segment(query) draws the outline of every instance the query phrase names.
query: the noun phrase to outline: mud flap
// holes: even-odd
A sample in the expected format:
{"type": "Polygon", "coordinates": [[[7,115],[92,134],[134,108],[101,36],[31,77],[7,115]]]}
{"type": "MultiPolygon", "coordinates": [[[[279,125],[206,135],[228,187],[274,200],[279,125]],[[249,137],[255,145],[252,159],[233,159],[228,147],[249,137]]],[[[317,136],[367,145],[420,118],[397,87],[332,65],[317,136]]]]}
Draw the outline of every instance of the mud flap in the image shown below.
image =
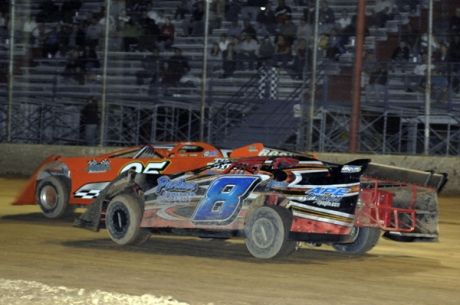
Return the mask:
{"type": "Polygon", "coordinates": [[[99,231],[102,214],[102,211],[105,210],[108,200],[125,189],[128,186],[134,182],[134,178],[137,174],[133,171],[129,170],[122,173],[103,189],[96,199],[88,206],[85,212],[81,214],[79,218],[75,219],[73,226],[86,229],[97,232],[99,231]]]}

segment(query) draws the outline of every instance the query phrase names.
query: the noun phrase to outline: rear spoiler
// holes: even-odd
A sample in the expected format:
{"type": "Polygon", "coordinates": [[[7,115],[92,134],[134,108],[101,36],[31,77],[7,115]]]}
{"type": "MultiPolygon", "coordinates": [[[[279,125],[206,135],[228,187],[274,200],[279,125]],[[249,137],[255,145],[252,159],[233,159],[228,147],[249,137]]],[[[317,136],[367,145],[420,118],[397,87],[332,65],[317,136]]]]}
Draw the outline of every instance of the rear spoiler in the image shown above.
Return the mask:
{"type": "Polygon", "coordinates": [[[379,164],[370,162],[367,167],[363,174],[363,178],[364,177],[374,178],[394,182],[419,186],[434,189],[440,191],[446,182],[447,180],[447,174],[445,173],[438,174],[433,171],[425,171],[415,170],[386,165],[379,164]]]}

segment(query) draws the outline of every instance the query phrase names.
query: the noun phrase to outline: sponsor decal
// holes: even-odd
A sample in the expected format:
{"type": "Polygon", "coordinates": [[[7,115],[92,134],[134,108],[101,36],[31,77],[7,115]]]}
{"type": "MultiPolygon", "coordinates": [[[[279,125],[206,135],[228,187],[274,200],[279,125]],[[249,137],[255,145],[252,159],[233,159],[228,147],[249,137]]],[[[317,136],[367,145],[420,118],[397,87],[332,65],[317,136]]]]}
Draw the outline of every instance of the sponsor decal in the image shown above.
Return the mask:
{"type": "Polygon", "coordinates": [[[258,150],[256,146],[254,146],[250,145],[249,148],[249,152],[257,152],[258,150]]]}
{"type": "Polygon", "coordinates": [[[197,184],[193,182],[188,182],[184,180],[186,179],[171,180],[166,176],[162,176],[157,180],[158,184],[156,188],[155,192],[158,196],[157,201],[180,202],[190,202],[192,198],[196,195],[195,191],[197,188],[197,184]]]}
{"type": "Polygon", "coordinates": [[[86,171],[89,173],[101,173],[109,171],[111,169],[110,162],[109,160],[105,159],[98,163],[97,160],[93,159],[93,160],[88,161],[88,167],[83,170],[86,171]]]}
{"type": "Polygon", "coordinates": [[[279,187],[283,188],[288,187],[289,183],[288,183],[281,181],[273,181],[273,180],[268,183],[269,188],[270,187],[279,187]]]}
{"type": "Polygon", "coordinates": [[[350,189],[348,188],[343,188],[327,187],[325,188],[319,187],[313,189],[306,192],[306,196],[305,200],[310,201],[314,201],[318,206],[331,207],[340,207],[340,201],[345,194],[349,193],[350,189]]]}
{"type": "Polygon", "coordinates": [[[209,151],[204,151],[203,153],[203,157],[214,157],[218,155],[218,151],[216,150],[213,150],[209,151]]]}
{"type": "Polygon", "coordinates": [[[208,163],[209,166],[213,169],[220,170],[224,170],[228,168],[232,163],[233,162],[227,159],[217,158],[216,158],[213,163],[208,163]]]}
{"type": "Polygon", "coordinates": [[[264,148],[259,154],[259,156],[292,156],[296,154],[292,153],[284,151],[279,150],[271,149],[264,148]]]}
{"type": "Polygon", "coordinates": [[[361,172],[362,166],[348,165],[344,165],[341,170],[342,173],[356,173],[361,172]]]}

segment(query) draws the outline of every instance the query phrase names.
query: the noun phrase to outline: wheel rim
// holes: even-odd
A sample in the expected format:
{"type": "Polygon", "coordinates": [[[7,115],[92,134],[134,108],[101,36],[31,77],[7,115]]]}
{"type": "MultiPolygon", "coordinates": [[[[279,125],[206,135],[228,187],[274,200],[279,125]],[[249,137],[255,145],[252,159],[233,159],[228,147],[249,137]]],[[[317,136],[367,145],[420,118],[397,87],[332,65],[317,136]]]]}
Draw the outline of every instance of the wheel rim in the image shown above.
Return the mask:
{"type": "Polygon", "coordinates": [[[356,240],[356,239],[358,236],[360,229],[359,227],[353,227],[350,233],[350,235],[353,241],[356,240]]]}
{"type": "Polygon", "coordinates": [[[123,206],[118,206],[113,210],[111,220],[111,227],[113,228],[114,232],[117,236],[123,236],[126,232],[129,226],[129,211],[123,206]]]}
{"type": "Polygon", "coordinates": [[[52,186],[48,185],[42,188],[40,195],[40,200],[43,206],[47,209],[52,209],[56,206],[58,198],[58,195],[56,189],[52,186]]]}
{"type": "Polygon", "coordinates": [[[272,244],[275,239],[275,228],[272,222],[265,218],[258,218],[254,223],[252,229],[252,233],[254,244],[259,248],[264,249],[268,248],[272,244]]]}

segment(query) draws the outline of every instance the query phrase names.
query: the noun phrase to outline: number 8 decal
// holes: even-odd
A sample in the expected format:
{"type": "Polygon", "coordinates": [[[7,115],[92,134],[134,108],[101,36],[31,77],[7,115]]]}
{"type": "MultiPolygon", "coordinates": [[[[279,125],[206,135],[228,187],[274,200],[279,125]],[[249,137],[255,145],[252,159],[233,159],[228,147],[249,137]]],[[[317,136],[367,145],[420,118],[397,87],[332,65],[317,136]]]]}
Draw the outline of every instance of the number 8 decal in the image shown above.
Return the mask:
{"type": "Polygon", "coordinates": [[[243,201],[255,187],[261,179],[257,176],[225,176],[217,179],[210,185],[203,199],[199,203],[195,213],[191,220],[194,225],[217,225],[224,226],[233,222],[238,215],[241,209],[243,201]]]}

